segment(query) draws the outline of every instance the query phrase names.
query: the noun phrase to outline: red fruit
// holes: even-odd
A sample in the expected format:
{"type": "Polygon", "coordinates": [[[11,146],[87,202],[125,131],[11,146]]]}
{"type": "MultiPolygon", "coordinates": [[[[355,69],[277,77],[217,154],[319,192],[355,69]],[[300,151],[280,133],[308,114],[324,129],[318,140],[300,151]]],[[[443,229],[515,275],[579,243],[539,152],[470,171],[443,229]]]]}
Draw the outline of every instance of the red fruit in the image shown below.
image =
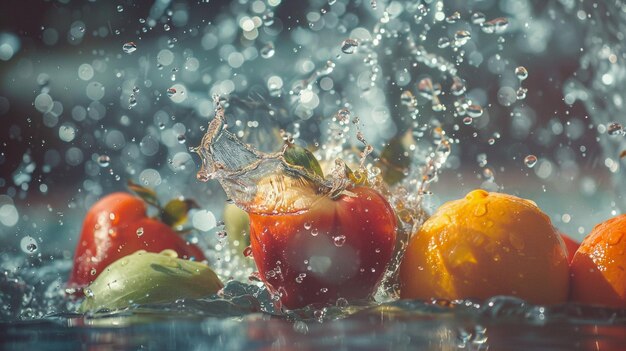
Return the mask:
{"type": "Polygon", "coordinates": [[[146,203],[138,197],[125,193],[112,193],[103,198],[93,205],[85,217],[81,234],[77,245],[72,272],[68,283],[70,287],[81,287],[89,284],[111,263],[138,250],[144,250],[157,253],[168,248],[176,251],[181,258],[193,258],[198,261],[206,259],[201,250],[196,246],[188,243],[170,227],[156,219],[146,217],[146,203]]]}
{"type": "MultiPolygon", "coordinates": [[[[284,306],[291,309],[299,308],[314,303],[324,304],[343,298],[350,300],[370,298],[380,280],[392,256],[396,237],[396,218],[392,208],[382,195],[369,187],[357,186],[334,199],[328,196],[315,195],[306,189],[285,189],[282,194],[289,193],[283,197],[287,202],[308,201],[302,198],[317,196],[308,210],[295,212],[284,211],[290,207],[290,203],[279,203],[273,213],[250,213],[250,233],[252,250],[261,278],[274,293],[278,293],[284,306]]],[[[271,196],[265,193],[260,196],[271,196]]]]}
{"type": "Polygon", "coordinates": [[[579,243],[567,235],[559,231],[559,233],[565,244],[565,246],[567,250],[568,258],[568,262],[571,263],[573,259],[574,255],[578,249],[580,245],[580,243],[579,243]]]}

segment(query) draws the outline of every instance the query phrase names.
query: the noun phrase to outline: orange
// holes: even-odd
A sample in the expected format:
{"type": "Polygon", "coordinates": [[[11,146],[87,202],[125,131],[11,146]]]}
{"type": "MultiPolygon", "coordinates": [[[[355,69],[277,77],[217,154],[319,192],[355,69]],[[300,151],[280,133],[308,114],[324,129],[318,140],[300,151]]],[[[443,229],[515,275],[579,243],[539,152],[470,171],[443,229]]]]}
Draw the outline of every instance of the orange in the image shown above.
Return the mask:
{"type": "Polygon", "coordinates": [[[563,241],[552,225],[549,217],[540,210],[534,202],[509,195],[497,193],[489,193],[483,190],[474,190],[463,199],[452,201],[443,205],[423,225],[410,241],[400,269],[401,297],[413,299],[443,298],[449,300],[471,298],[485,299],[497,295],[512,295],[536,304],[554,304],[566,301],[568,294],[568,264],[567,255],[563,241]]]}
{"type": "Polygon", "coordinates": [[[582,242],[571,264],[571,300],[579,302],[626,309],[626,213],[595,226],[591,232],[582,242]]]}

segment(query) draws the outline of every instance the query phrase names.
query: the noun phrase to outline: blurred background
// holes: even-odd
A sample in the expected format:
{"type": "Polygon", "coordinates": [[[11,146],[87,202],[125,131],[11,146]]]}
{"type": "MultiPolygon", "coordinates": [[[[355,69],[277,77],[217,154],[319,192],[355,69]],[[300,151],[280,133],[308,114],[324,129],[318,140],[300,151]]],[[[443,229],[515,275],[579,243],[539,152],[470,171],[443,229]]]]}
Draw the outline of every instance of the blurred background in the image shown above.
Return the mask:
{"type": "MultiPolygon", "coordinates": [[[[264,151],[280,148],[279,128],[290,132],[298,142],[319,149],[330,140],[335,126],[331,118],[343,107],[360,118],[363,135],[378,153],[393,139],[410,132],[415,140],[410,151],[430,153],[433,145],[425,130],[441,125],[453,147],[425,201],[428,211],[477,187],[501,191],[532,199],[550,215],[556,227],[579,240],[597,223],[624,210],[624,162],[623,101],[626,92],[623,38],[626,8],[620,1],[530,0],[435,1],[285,0],[166,0],[144,1],[7,0],[0,2],[0,226],[0,254],[19,253],[36,254],[25,248],[33,241],[37,243],[37,254],[71,256],[85,211],[100,197],[114,191],[125,190],[128,179],[156,189],[163,200],[181,195],[194,198],[203,206],[189,217],[199,236],[210,237],[221,218],[225,197],[217,182],[201,183],[195,177],[201,160],[189,148],[198,145],[214,112],[212,97],[216,93],[228,99],[227,117],[231,131],[264,151]]],[[[362,145],[352,136],[344,145],[362,145]]]]}

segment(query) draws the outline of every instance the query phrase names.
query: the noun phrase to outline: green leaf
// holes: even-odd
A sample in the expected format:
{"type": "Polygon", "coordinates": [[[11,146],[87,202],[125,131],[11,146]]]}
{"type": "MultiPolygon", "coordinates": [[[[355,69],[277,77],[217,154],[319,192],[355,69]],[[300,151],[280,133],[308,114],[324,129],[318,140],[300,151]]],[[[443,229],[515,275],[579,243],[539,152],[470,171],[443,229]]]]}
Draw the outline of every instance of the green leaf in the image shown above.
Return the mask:
{"type": "Polygon", "coordinates": [[[324,178],[323,172],[319,163],[313,154],[307,149],[302,147],[295,144],[289,144],[285,151],[283,155],[284,160],[291,165],[301,167],[310,174],[313,174],[321,178],[324,178]]]}
{"type": "Polygon", "coordinates": [[[165,250],[159,254],[151,253],[141,250],[117,260],[107,267],[85,291],[86,298],[80,306],[80,312],[95,311],[103,309],[114,310],[123,308],[133,304],[151,304],[171,302],[183,298],[199,298],[211,296],[224,286],[223,284],[214,272],[205,264],[188,260],[178,259],[176,253],[171,250],[165,250]]]}
{"type": "Polygon", "coordinates": [[[161,221],[169,226],[174,227],[184,223],[187,219],[187,216],[190,209],[195,208],[199,208],[199,205],[195,201],[187,199],[173,199],[167,203],[161,212],[161,221]]]}
{"type": "Polygon", "coordinates": [[[127,187],[145,201],[147,203],[160,208],[160,205],[155,191],[149,188],[140,185],[135,183],[128,179],[127,187]]]}

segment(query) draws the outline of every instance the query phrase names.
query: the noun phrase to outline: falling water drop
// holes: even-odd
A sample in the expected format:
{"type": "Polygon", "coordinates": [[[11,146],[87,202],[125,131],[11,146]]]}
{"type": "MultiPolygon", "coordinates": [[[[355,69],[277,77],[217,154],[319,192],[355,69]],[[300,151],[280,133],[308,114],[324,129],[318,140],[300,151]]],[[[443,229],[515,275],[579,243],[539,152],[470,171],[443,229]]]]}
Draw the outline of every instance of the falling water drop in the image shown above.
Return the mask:
{"type": "Polygon", "coordinates": [[[501,17],[483,23],[482,28],[483,32],[490,34],[501,34],[505,32],[507,28],[509,23],[507,18],[501,17]]]}
{"type": "Polygon", "coordinates": [[[477,118],[482,116],[483,114],[483,109],[480,105],[472,104],[473,105],[469,105],[466,109],[466,111],[469,117],[473,118],[477,118]]]}
{"type": "Polygon", "coordinates": [[[128,42],[123,45],[123,51],[128,54],[129,54],[137,50],[137,45],[133,42],[128,42]]]}
{"type": "Polygon", "coordinates": [[[448,23],[456,23],[459,19],[460,21],[461,16],[459,12],[457,11],[450,15],[451,16],[446,17],[445,21],[448,23]]]}
{"type": "Polygon", "coordinates": [[[527,155],[524,159],[524,161],[525,165],[529,168],[533,168],[536,164],[538,160],[538,158],[534,155],[530,154],[532,155],[527,155]]]}
{"type": "Polygon", "coordinates": [[[271,42],[269,42],[262,47],[264,48],[261,48],[260,53],[261,57],[267,59],[273,57],[275,53],[275,48],[273,43],[271,42]]]}
{"type": "Polygon", "coordinates": [[[472,14],[471,19],[472,23],[475,24],[479,24],[479,25],[484,23],[486,19],[486,15],[481,12],[476,12],[472,14]]]}
{"type": "Polygon", "coordinates": [[[439,48],[445,48],[449,46],[450,46],[450,39],[446,37],[441,37],[438,41],[437,45],[438,45],[439,48]]]}
{"type": "Polygon", "coordinates": [[[623,135],[625,134],[625,130],[624,132],[623,127],[620,123],[615,122],[611,122],[613,123],[608,124],[607,129],[607,133],[612,136],[616,136],[623,135]]]}
{"type": "Polygon", "coordinates": [[[168,88],[166,92],[168,97],[170,97],[170,98],[174,96],[177,92],[175,88],[168,88]]]}
{"type": "Polygon", "coordinates": [[[515,74],[517,78],[521,81],[525,80],[528,76],[528,73],[527,69],[523,66],[519,66],[515,68],[515,74]]]}
{"type": "Polygon", "coordinates": [[[344,245],[346,240],[346,239],[345,235],[340,235],[333,238],[333,239],[335,246],[340,247],[344,245]]]}
{"type": "Polygon", "coordinates": [[[358,46],[358,42],[354,39],[352,39],[348,38],[343,41],[341,47],[341,51],[346,54],[351,54],[355,53],[358,46]]]}
{"type": "Polygon", "coordinates": [[[21,239],[20,243],[20,247],[23,252],[29,254],[31,254],[35,253],[38,249],[36,239],[30,236],[26,236],[21,239]]]}
{"type": "Polygon", "coordinates": [[[108,167],[110,164],[110,157],[107,155],[100,155],[97,160],[98,165],[101,167],[108,167]]]}
{"type": "Polygon", "coordinates": [[[452,94],[456,96],[459,96],[463,94],[466,90],[466,86],[464,81],[460,78],[456,76],[454,78],[453,76],[453,81],[452,85],[450,89],[452,94]]]}
{"type": "Polygon", "coordinates": [[[463,30],[461,30],[456,32],[454,36],[455,44],[457,47],[465,45],[471,38],[471,36],[470,32],[463,30]]]}

